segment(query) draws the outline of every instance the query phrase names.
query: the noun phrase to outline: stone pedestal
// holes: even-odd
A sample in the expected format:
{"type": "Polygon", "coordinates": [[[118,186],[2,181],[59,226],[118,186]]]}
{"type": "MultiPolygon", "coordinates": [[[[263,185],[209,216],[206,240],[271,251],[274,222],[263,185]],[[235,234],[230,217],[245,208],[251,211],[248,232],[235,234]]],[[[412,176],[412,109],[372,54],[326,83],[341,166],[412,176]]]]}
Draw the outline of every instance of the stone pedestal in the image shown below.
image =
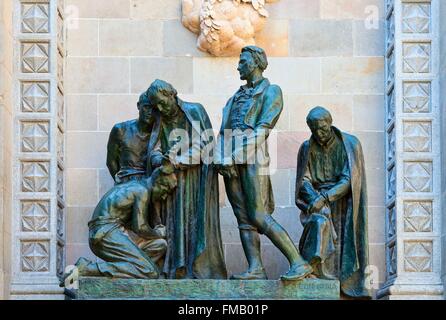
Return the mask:
{"type": "Polygon", "coordinates": [[[333,281],[314,279],[306,279],[302,281],[289,282],[269,280],[249,281],[227,280],[149,280],[127,279],[114,279],[104,278],[84,277],[79,279],[78,290],[76,290],[74,298],[81,300],[108,300],[112,299],[143,300],[264,300],[338,300],[340,296],[340,286],[338,281],[333,281]]]}

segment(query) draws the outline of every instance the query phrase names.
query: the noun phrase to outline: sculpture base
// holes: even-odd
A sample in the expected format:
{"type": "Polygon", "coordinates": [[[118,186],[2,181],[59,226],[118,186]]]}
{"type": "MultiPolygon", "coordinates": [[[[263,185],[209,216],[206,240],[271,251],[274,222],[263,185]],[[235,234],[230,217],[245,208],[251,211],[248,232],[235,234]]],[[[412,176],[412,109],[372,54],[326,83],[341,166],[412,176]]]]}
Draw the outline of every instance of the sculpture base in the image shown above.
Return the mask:
{"type": "Polygon", "coordinates": [[[340,290],[339,281],[333,281],[314,279],[305,279],[301,281],[294,281],[286,282],[278,280],[252,281],[226,280],[161,280],[117,279],[103,278],[81,277],[76,291],[73,298],[81,300],[121,299],[128,300],[338,300],[340,296],[340,290]]]}

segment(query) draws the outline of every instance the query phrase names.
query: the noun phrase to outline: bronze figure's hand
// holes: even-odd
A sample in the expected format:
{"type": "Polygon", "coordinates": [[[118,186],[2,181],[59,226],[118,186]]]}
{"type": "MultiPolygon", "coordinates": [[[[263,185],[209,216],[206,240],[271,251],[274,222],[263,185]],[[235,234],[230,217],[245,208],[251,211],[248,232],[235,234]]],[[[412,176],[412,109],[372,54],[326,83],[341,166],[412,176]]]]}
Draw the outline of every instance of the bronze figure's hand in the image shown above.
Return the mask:
{"type": "Polygon", "coordinates": [[[238,176],[238,174],[234,166],[232,165],[230,166],[224,166],[220,167],[219,171],[221,175],[228,179],[237,178],[238,176]]]}
{"type": "Polygon", "coordinates": [[[321,210],[325,204],[325,198],[321,195],[320,195],[310,204],[309,209],[308,211],[311,213],[317,212],[321,210]]]}
{"type": "Polygon", "coordinates": [[[165,240],[166,236],[166,227],[163,225],[157,225],[154,229],[157,234],[158,234],[160,238],[164,238],[165,240]]]}

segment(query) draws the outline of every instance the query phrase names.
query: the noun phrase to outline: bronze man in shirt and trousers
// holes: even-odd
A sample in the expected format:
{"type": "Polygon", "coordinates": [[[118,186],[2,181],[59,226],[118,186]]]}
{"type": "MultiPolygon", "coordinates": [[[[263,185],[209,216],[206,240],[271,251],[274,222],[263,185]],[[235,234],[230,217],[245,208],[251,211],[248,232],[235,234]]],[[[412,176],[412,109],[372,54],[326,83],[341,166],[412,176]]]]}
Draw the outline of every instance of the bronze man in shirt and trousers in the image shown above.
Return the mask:
{"type": "Polygon", "coordinates": [[[266,139],[277,122],[283,109],[283,101],[282,92],[279,86],[273,85],[262,75],[268,64],[266,55],[263,49],[253,46],[249,46],[242,49],[238,69],[241,79],[247,81],[228,102],[223,111],[223,120],[218,140],[215,161],[220,172],[224,177],[226,192],[238,222],[241,241],[249,266],[248,270],[230,278],[240,280],[267,279],[261,257],[259,234],[265,234],[286,257],[290,264],[290,270],[282,276],[282,280],[299,280],[312,273],[311,266],[304,261],[285,229],[271,217],[275,207],[270,178],[268,173],[269,157],[266,139]],[[236,144],[235,139],[241,143],[236,144]]]}

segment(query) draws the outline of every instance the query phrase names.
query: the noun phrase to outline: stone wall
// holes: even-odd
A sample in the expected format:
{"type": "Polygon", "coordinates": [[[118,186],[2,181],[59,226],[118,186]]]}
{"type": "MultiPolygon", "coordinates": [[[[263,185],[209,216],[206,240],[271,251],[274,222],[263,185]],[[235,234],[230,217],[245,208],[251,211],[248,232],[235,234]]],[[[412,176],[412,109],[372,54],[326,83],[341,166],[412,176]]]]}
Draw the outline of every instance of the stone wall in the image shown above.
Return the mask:
{"type": "MultiPolygon", "coordinates": [[[[443,168],[446,168],[446,139],[444,138],[446,134],[446,64],[446,21],[443,19],[440,23],[440,33],[443,37],[440,37],[440,88],[440,108],[442,117],[441,121],[442,125],[441,136],[443,138],[441,147],[442,153],[442,164],[443,168]]],[[[446,252],[446,214],[444,214],[446,197],[446,174],[442,173],[442,192],[441,201],[443,205],[442,234],[442,253],[446,252]]],[[[442,275],[444,285],[446,286],[446,258],[443,253],[441,265],[443,266],[442,275]]],[[[440,3],[440,16],[443,17],[446,15],[446,3],[442,0],[440,3]]],[[[445,297],[446,299],[446,292],[445,297]]]]}
{"type": "MultiPolygon", "coordinates": [[[[214,58],[196,50],[196,37],[181,25],[180,0],[149,0],[66,0],[67,14],[79,13],[79,19],[69,20],[67,42],[68,51],[66,81],[67,123],[67,264],[73,264],[79,256],[92,257],[87,240],[88,232],[87,223],[98,200],[113,183],[105,166],[106,144],[109,132],[114,123],[137,117],[136,103],[138,96],[157,77],[170,82],[177,88],[182,99],[199,102],[205,105],[216,129],[220,126],[222,108],[227,100],[241,85],[237,72],[237,58],[214,58]]],[[[285,108],[278,125],[278,169],[272,177],[276,203],[275,216],[297,242],[302,231],[294,201],[294,182],[297,150],[302,142],[310,136],[304,118],[314,105],[324,105],[332,112],[336,127],[359,136],[365,152],[368,181],[370,262],[376,269],[377,282],[383,283],[385,275],[384,231],[385,227],[384,124],[384,4],[384,0],[282,0],[269,7],[270,17],[264,31],[257,40],[257,44],[265,48],[270,58],[266,76],[283,88],[285,99],[285,108]],[[370,14],[376,13],[379,20],[378,25],[370,27],[370,14]]],[[[231,273],[243,270],[245,262],[234,217],[222,190],[222,225],[227,265],[231,273]]],[[[286,259],[263,237],[263,255],[269,277],[276,278],[287,269],[286,259]]]]}
{"type": "Polygon", "coordinates": [[[8,286],[10,275],[10,247],[11,231],[10,227],[12,190],[11,189],[11,183],[12,141],[12,104],[11,99],[12,91],[11,87],[12,83],[12,0],[2,0],[0,3],[0,300],[8,296],[8,286]]]}

